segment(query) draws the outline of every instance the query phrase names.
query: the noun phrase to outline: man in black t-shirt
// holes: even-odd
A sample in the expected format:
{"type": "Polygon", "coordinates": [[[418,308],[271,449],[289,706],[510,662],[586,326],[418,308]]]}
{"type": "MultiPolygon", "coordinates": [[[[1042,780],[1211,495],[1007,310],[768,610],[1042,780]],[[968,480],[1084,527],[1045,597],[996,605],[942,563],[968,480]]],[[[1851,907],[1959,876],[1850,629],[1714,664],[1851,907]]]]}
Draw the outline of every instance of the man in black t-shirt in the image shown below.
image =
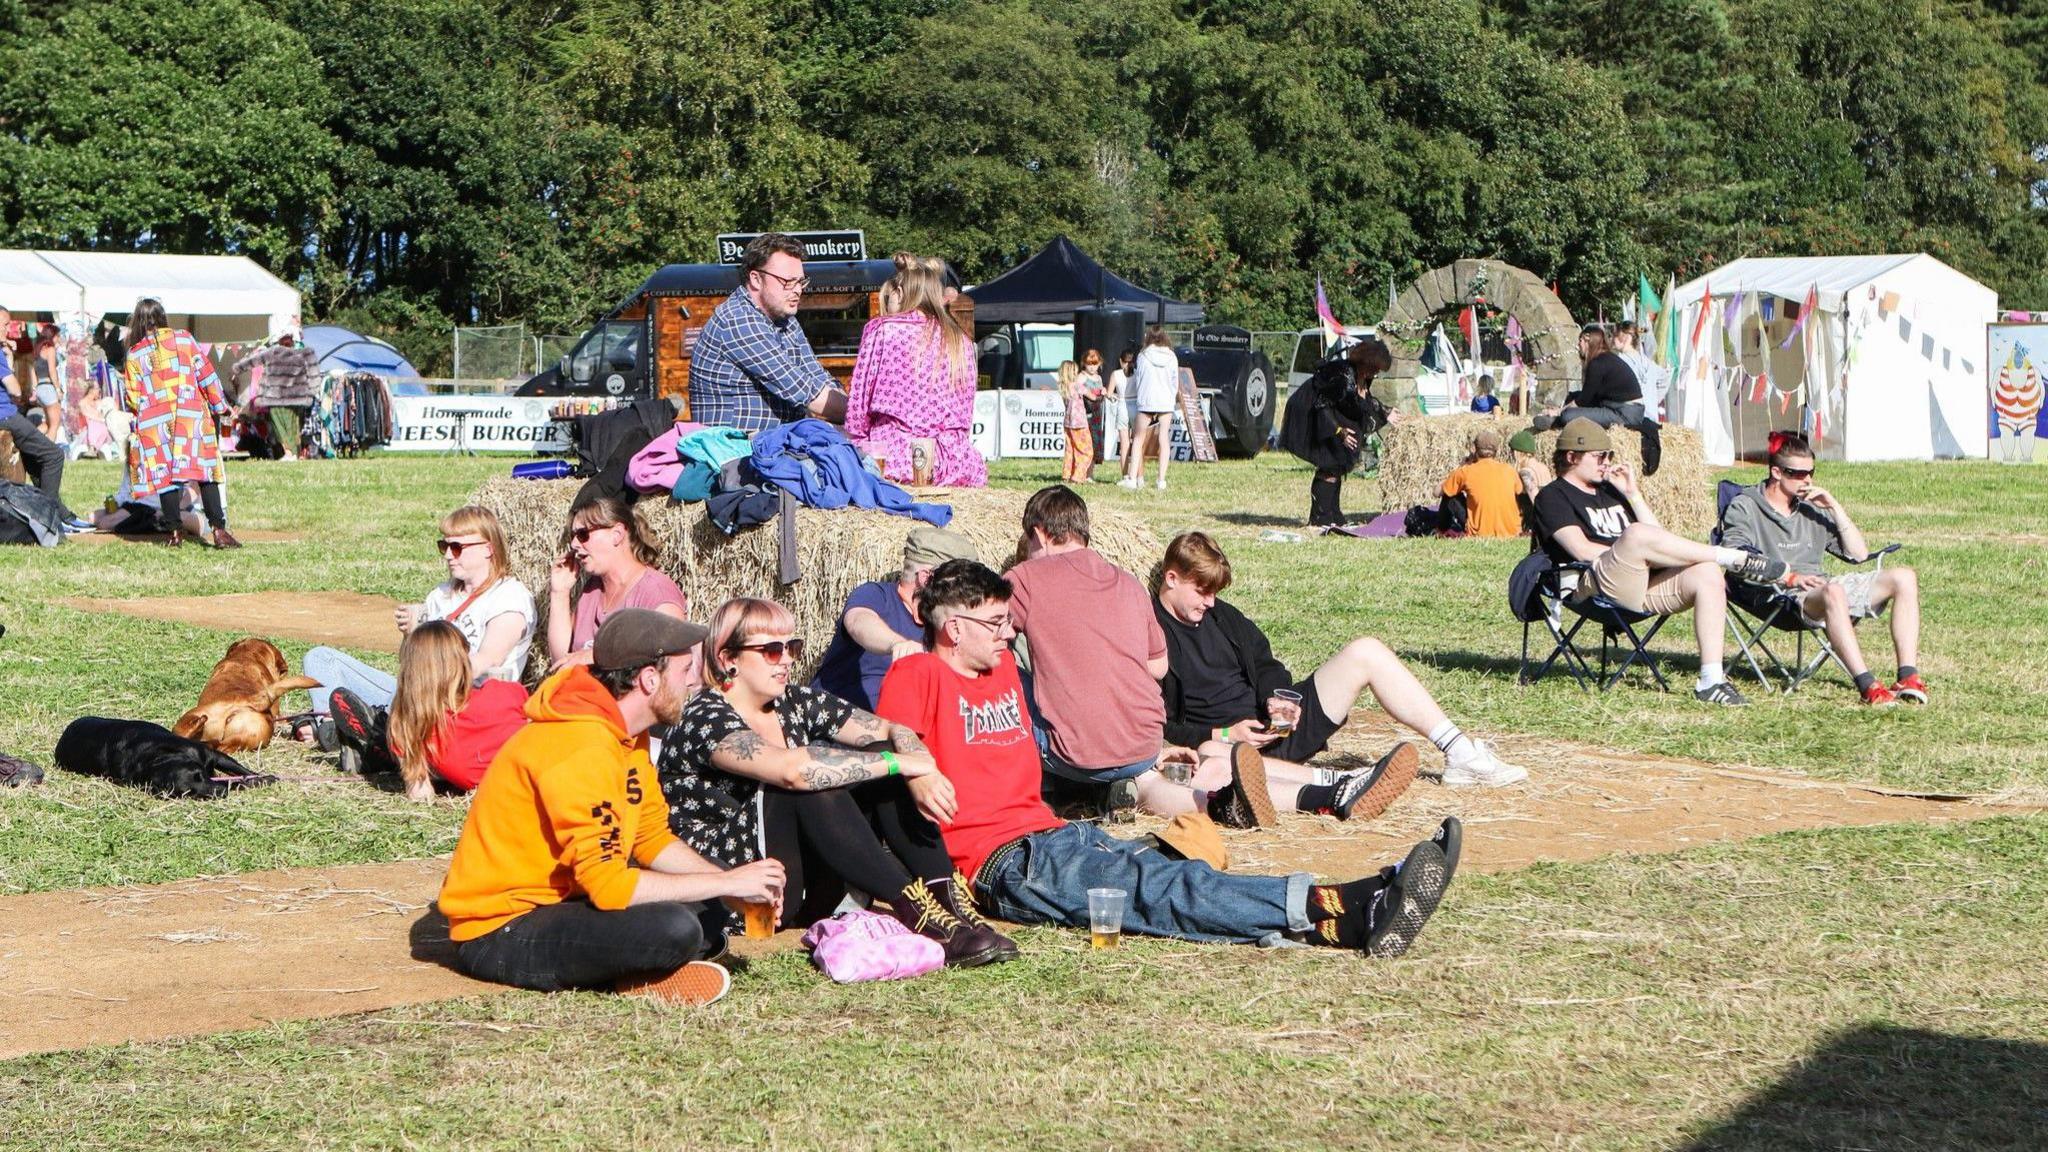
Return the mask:
{"type": "Polygon", "coordinates": [[[1369,636],[1352,640],[1307,678],[1296,683],[1257,626],[1217,594],[1232,581],[1229,561],[1214,541],[1203,532],[1178,535],[1167,548],[1153,606],[1167,641],[1169,671],[1161,683],[1167,716],[1164,731],[1167,744],[1198,749],[1202,771],[1222,780],[1221,769],[1209,770],[1211,761],[1246,747],[1261,752],[1270,797],[1276,806],[1332,814],[1341,819],[1366,819],[1384,810],[1414,776],[1417,759],[1410,744],[1401,744],[1371,769],[1348,774],[1306,767],[1305,762],[1323,751],[1360,696],[1369,689],[1387,713],[1440,747],[1447,758],[1442,780],[1448,785],[1509,785],[1527,778],[1527,770],[1501,761],[1485,743],[1462,733],[1388,646],[1369,636]]]}
{"type": "Polygon", "coordinates": [[[1786,564],[1756,554],[1692,542],[1663,529],[1643,496],[1631,468],[1613,460],[1608,431],[1589,420],[1575,418],[1560,433],[1554,460],[1558,476],[1534,500],[1537,538],[1554,563],[1588,563],[1589,575],[1572,589],[1573,600],[1584,600],[1597,592],[1630,611],[1666,616],[1691,608],[1702,668],[1694,696],[1703,702],[1732,706],[1748,703],[1727,680],[1722,664],[1727,591],[1721,569],[1760,584],[1782,583],[1788,575],[1786,564]]]}

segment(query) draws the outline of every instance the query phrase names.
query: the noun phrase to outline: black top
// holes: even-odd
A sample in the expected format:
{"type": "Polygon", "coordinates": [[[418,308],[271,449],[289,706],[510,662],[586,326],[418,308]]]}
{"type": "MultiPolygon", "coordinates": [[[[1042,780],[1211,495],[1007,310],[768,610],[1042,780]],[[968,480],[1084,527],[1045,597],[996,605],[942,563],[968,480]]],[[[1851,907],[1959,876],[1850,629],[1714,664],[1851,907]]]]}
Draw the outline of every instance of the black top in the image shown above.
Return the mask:
{"type": "MultiPolygon", "coordinates": [[[[663,747],[658,771],[660,787],[669,806],[670,830],[693,849],[723,867],[737,867],[759,858],[759,814],[757,800],[763,785],[758,781],[720,771],[711,764],[712,751],[729,736],[749,727],[723,694],[707,689],[694,695],[663,747]]],[[[830,740],[856,712],[854,706],[828,693],[792,684],[775,704],[787,747],[796,748],[830,740]]]]}
{"type": "Polygon", "coordinates": [[[1635,518],[1626,498],[1610,484],[1603,482],[1591,493],[1585,492],[1561,476],[1543,488],[1534,503],[1542,546],[1556,564],[1570,564],[1577,559],[1555,542],[1554,534],[1562,528],[1576,526],[1594,543],[1611,546],[1635,518]]]}
{"type": "Polygon", "coordinates": [[[1570,404],[1583,407],[1613,407],[1626,403],[1642,403],[1641,381],[1623,358],[1611,352],[1604,352],[1585,364],[1581,390],[1566,397],[1570,404]]]}
{"type": "Polygon", "coordinates": [[[1360,449],[1346,446],[1341,435],[1346,430],[1356,433],[1360,443],[1387,423],[1387,409],[1368,392],[1360,394],[1350,365],[1340,357],[1326,360],[1289,400],[1283,414],[1279,446],[1323,472],[1349,472],[1357,463],[1360,449]]]}
{"type": "Polygon", "coordinates": [[[1167,643],[1169,670],[1161,685],[1166,712],[1164,739],[1171,744],[1193,748],[1208,738],[1213,728],[1252,717],[1266,723],[1265,702],[1275,690],[1292,686],[1293,680],[1286,667],[1273,657],[1269,641],[1256,625],[1230,604],[1219,599],[1212,605],[1198,629],[1181,625],[1154,596],[1153,605],[1167,643]],[[1214,666],[1193,650],[1197,635],[1204,635],[1204,643],[1222,640],[1236,663],[1236,679],[1248,697],[1249,707],[1206,723],[1190,714],[1189,688],[1184,677],[1203,674],[1195,669],[1201,664],[1215,675],[1214,666]]]}
{"type": "Polygon", "coordinates": [[[1186,658],[1173,668],[1179,678],[1187,721],[1208,728],[1226,726],[1257,715],[1258,703],[1239,663],[1237,651],[1221,628],[1205,623],[1191,626],[1174,617],[1170,611],[1158,613],[1164,631],[1178,634],[1179,648],[1169,648],[1169,653],[1182,652],[1186,658]]]}

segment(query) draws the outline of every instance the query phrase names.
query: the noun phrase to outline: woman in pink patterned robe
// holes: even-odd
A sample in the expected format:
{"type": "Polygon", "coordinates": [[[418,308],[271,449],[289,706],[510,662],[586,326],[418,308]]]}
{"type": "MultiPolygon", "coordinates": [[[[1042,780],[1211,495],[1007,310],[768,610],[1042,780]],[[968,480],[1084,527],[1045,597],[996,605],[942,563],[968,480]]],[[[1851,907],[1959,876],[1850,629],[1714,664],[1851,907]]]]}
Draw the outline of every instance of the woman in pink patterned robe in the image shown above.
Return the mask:
{"type": "Polygon", "coordinates": [[[944,290],[937,260],[899,258],[897,278],[901,311],[871,319],[865,327],[850,382],[845,432],[857,448],[882,461],[885,478],[900,483],[913,482],[917,452],[929,452],[932,484],[953,487],[985,487],[987,464],[971,441],[976,379],[974,349],[970,337],[944,308],[944,290]]]}

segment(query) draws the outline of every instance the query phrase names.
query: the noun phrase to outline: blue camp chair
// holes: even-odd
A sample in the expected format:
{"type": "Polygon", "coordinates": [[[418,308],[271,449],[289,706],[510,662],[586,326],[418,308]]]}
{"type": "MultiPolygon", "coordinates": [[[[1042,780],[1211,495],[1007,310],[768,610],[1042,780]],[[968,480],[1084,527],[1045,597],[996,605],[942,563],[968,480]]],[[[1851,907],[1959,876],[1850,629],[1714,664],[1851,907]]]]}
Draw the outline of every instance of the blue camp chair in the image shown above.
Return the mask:
{"type": "MultiPolygon", "coordinates": [[[[1808,626],[1800,609],[1804,594],[1790,589],[1765,587],[1731,577],[1727,578],[1728,598],[1728,626],[1744,659],[1763,687],[1790,694],[1832,661],[1847,674],[1848,669],[1829,642],[1825,628],[1808,626]],[[1782,659],[1769,643],[1773,633],[1790,634],[1796,648],[1789,663],[1782,659]],[[1806,655],[1809,642],[1814,650],[1811,656],[1806,655]]],[[[1746,486],[1726,479],[1718,481],[1716,496],[1717,520],[1709,540],[1718,547],[1723,539],[1723,522],[1729,505],[1746,486]]],[[[1903,547],[1895,542],[1868,555],[1854,566],[1874,563],[1881,570],[1884,558],[1903,547]]]]}
{"type": "Polygon", "coordinates": [[[1510,576],[1509,591],[1510,609],[1524,625],[1519,683],[1532,684],[1548,674],[1560,659],[1582,691],[1597,682],[1603,693],[1617,684],[1632,666],[1643,666],[1660,692],[1670,690],[1648,646],[1668,617],[1630,611],[1601,594],[1574,601],[1566,591],[1580,580],[1591,580],[1588,564],[1557,565],[1536,543],[1510,576]],[[1589,622],[1601,629],[1600,666],[1596,676],[1587,654],[1577,645],[1578,635],[1589,622]],[[1540,620],[1552,639],[1551,651],[1532,669],[1531,634],[1540,620]],[[1620,662],[1609,675],[1612,653],[1621,650],[1620,662]],[[1564,618],[1567,611],[1576,617],[1567,628],[1564,618]]]}

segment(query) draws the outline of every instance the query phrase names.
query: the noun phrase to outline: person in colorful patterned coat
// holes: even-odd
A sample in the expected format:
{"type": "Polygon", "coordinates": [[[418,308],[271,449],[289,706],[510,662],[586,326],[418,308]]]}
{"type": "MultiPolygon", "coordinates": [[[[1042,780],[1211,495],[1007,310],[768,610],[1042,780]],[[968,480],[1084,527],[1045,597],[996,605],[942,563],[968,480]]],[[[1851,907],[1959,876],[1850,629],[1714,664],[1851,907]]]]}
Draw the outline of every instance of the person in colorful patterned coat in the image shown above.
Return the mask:
{"type": "Polygon", "coordinates": [[[901,310],[870,320],[866,325],[850,381],[845,431],[858,448],[883,462],[885,478],[902,484],[917,480],[917,454],[928,456],[928,482],[944,486],[985,487],[987,464],[972,442],[976,370],[974,346],[969,335],[946,309],[941,264],[935,259],[900,256],[894,283],[901,310]]]}
{"type": "Polygon", "coordinates": [[[220,488],[223,473],[219,444],[219,427],[231,424],[237,413],[227,399],[213,365],[189,332],[171,327],[162,304],[153,298],[140,299],[131,313],[125,371],[127,405],[135,420],[129,456],[133,492],[161,498],[164,522],[172,526],[167,544],[175,547],[181,543],[182,482],[197,482],[209,522],[213,524],[212,543],[219,548],[240,548],[240,544],[227,528],[220,488]]]}

